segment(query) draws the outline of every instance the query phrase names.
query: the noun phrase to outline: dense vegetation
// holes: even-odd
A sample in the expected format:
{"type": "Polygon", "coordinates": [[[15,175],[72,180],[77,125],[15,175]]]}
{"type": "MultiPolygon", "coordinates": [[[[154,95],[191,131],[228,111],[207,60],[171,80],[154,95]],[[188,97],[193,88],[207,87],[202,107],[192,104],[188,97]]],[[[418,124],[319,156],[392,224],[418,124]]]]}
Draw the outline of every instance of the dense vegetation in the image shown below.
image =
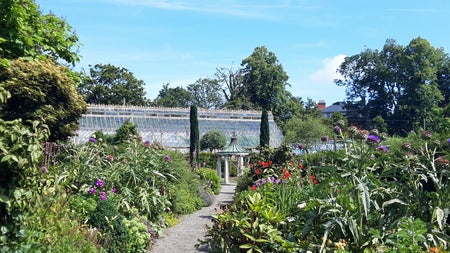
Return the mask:
{"type": "Polygon", "coordinates": [[[294,155],[289,147],[262,150],[259,154],[254,154],[244,176],[239,179],[234,203],[224,208],[223,212],[213,216],[213,225],[209,228],[207,238],[203,242],[213,246],[212,252],[448,252],[450,239],[450,169],[448,157],[450,153],[450,139],[428,132],[412,133],[406,138],[390,137],[374,129],[370,132],[351,126],[347,128],[341,124],[334,127],[333,137],[322,136],[321,141],[322,149],[313,154],[307,145],[299,144],[298,149],[305,151],[300,155],[294,155]]]}

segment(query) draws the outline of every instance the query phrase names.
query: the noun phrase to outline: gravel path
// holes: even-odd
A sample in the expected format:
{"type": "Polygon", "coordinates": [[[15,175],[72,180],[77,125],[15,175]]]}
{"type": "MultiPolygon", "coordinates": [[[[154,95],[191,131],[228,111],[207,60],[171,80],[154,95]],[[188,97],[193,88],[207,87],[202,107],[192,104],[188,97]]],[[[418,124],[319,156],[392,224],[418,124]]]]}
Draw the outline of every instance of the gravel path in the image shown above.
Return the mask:
{"type": "Polygon", "coordinates": [[[230,184],[226,185],[222,185],[221,193],[217,196],[214,202],[210,207],[205,207],[198,211],[192,214],[183,216],[180,219],[180,223],[175,226],[168,228],[164,230],[164,236],[156,240],[152,250],[149,252],[156,253],[189,253],[208,252],[206,246],[195,250],[195,244],[198,244],[198,239],[203,239],[206,231],[205,225],[211,225],[211,215],[216,213],[216,209],[219,209],[220,204],[231,203],[233,198],[235,189],[235,184],[230,184]]]}

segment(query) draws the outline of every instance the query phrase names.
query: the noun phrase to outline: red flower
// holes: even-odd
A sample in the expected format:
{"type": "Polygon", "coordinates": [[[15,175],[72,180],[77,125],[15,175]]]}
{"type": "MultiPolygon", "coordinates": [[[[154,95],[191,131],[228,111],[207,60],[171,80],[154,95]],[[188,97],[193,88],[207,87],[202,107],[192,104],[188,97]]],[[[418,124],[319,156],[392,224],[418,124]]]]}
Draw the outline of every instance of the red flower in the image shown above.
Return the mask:
{"type": "Polygon", "coordinates": [[[251,188],[252,191],[256,191],[257,190],[257,186],[256,185],[252,185],[251,188]]]}
{"type": "Polygon", "coordinates": [[[249,163],[249,167],[252,168],[253,166],[253,164],[251,163],[249,163]]]}
{"type": "Polygon", "coordinates": [[[284,168],[283,170],[283,174],[282,178],[285,179],[289,178],[291,174],[289,171],[284,168]]]}
{"type": "Polygon", "coordinates": [[[260,175],[261,173],[261,171],[258,167],[255,171],[255,174],[260,175]]]}
{"type": "Polygon", "coordinates": [[[299,164],[299,168],[302,169],[304,168],[302,164],[299,164]]]}
{"type": "Polygon", "coordinates": [[[315,175],[311,174],[310,176],[311,180],[312,180],[316,179],[315,175]]]}
{"type": "Polygon", "coordinates": [[[291,166],[294,166],[294,162],[292,160],[290,163],[291,166]]]}
{"type": "Polygon", "coordinates": [[[316,179],[314,179],[313,182],[314,185],[318,184],[320,182],[316,179]]]}

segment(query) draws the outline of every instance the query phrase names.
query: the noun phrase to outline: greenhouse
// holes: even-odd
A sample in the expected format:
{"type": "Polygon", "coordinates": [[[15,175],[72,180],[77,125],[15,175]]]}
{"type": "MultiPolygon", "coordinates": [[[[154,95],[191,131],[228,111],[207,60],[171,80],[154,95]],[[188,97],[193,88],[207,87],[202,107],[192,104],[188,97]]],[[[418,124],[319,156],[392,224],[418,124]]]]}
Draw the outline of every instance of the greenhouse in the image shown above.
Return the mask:
{"type": "MultiPolygon", "coordinates": [[[[99,130],[106,134],[113,134],[127,119],[136,124],[140,135],[145,140],[161,143],[165,147],[180,149],[184,149],[189,147],[190,124],[190,108],[173,108],[153,107],[131,106],[109,105],[89,105],[87,113],[83,115],[79,122],[79,130],[73,140],[78,143],[86,142],[93,133],[99,130]]],[[[234,133],[238,138],[238,144],[243,147],[248,148],[253,148],[259,145],[259,140],[261,115],[261,111],[227,110],[211,110],[198,108],[198,113],[199,131],[201,135],[212,130],[221,130],[226,136],[231,137],[234,133]]],[[[273,115],[269,111],[270,145],[277,148],[282,142],[283,136],[273,119],[273,115]]]]}

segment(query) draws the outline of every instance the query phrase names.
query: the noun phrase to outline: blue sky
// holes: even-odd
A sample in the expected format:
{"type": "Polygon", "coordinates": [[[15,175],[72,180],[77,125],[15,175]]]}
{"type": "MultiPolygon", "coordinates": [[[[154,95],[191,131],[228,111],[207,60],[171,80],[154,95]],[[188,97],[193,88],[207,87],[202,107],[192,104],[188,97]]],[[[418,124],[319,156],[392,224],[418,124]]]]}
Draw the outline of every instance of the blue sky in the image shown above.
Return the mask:
{"type": "Polygon", "coordinates": [[[155,99],[164,84],[169,83],[169,87],[186,86],[201,78],[213,78],[217,68],[239,68],[241,61],[250,55],[257,46],[265,46],[274,53],[288,75],[291,86],[287,88],[295,96],[316,101],[325,100],[328,104],[345,99],[345,89],[334,84],[336,69],[345,57],[360,53],[366,48],[381,49],[387,39],[395,39],[400,45],[407,45],[413,38],[420,37],[427,39],[434,47],[443,48],[448,53],[450,49],[450,1],[446,0],[301,0],[282,0],[276,1],[258,0],[65,0],[36,0],[43,13],[51,11],[74,27],[83,45],[79,51],[83,58],[76,68],[88,70],[90,65],[101,63],[123,67],[134,73],[135,77],[145,82],[148,98],[155,99]]]}

